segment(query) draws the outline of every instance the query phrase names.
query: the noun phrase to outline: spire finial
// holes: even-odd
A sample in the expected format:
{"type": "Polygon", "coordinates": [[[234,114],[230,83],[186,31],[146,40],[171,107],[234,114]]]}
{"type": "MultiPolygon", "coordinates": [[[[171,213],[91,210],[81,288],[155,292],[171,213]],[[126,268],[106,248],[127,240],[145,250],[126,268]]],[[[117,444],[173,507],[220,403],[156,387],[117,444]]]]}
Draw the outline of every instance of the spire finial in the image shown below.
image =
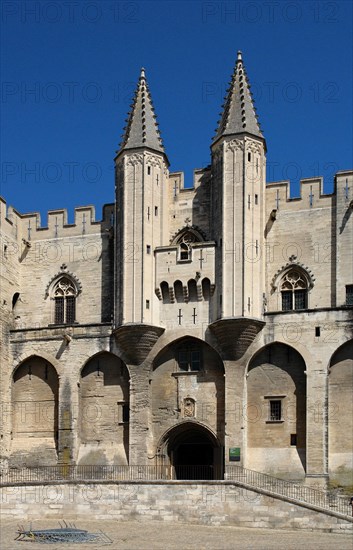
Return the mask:
{"type": "Polygon", "coordinates": [[[161,153],[165,153],[158,126],[147,81],[145,75],[145,71],[142,66],[137,87],[128,117],[122,140],[118,154],[125,149],[133,149],[145,147],[161,153]]]}
{"type": "Polygon", "coordinates": [[[213,143],[225,135],[233,135],[246,133],[264,139],[259,125],[250,88],[249,82],[242,59],[242,51],[237,51],[237,59],[225,100],[221,116],[213,143]]]}

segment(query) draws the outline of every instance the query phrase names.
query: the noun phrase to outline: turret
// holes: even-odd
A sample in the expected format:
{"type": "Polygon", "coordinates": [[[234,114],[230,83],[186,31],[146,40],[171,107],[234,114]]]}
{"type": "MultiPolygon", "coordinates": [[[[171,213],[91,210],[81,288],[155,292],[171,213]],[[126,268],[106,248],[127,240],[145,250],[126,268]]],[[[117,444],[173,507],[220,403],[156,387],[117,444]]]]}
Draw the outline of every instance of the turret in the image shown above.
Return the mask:
{"type": "Polygon", "coordinates": [[[216,287],[218,295],[218,318],[237,317],[261,317],[263,309],[264,275],[264,207],[265,185],[265,161],[266,143],[259,125],[241,52],[238,52],[237,60],[214,139],[212,145],[212,174],[213,230],[217,243],[217,263],[220,267],[216,287]]]}
{"type": "Polygon", "coordinates": [[[163,244],[167,235],[168,197],[166,184],[169,166],[160,135],[144,69],[142,69],[127,122],[120,148],[115,159],[116,172],[116,261],[115,324],[138,323],[159,324],[159,308],[158,299],[155,294],[155,271],[154,248],[163,244]]]}

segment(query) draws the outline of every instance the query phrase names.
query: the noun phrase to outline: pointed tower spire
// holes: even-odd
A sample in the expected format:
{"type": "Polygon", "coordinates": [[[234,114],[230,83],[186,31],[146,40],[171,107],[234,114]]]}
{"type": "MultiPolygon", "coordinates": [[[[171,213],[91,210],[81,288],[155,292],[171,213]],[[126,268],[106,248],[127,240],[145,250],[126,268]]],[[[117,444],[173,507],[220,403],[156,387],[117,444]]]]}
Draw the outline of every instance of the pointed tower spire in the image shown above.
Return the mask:
{"type": "Polygon", "coordinates": [[[119,149],[118,154],[127,149],[131,149],[145,147],[159,152],[165,154],[164,148],[160,134],[152,101],[145,75],[145,69],[142,67],[130,112],[129,111],[127,122],[119,149]]]}
{"type": "Polygon", "coordinates": [[[250,89],[250,86],[244,65],[243,66],[242,52],[238,50],[236,63],[223,108],[214,139],[213,143],[225,135],[231,135],[248,133],[260,138],[265,139],[260,128],[250,89]]]}

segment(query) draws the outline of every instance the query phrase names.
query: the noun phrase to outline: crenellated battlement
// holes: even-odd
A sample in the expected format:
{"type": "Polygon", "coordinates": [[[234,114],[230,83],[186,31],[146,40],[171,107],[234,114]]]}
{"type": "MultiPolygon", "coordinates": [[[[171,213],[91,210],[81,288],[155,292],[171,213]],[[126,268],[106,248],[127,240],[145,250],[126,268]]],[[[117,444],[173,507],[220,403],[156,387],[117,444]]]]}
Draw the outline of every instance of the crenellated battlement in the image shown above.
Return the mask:
{"type": "Polygon", "coordinates": [[[273,210],[279,211],[296,211],[310,209],[330,207],[334,205],[333,199],[337,196],[336,204],[343,201],[349,203],[353,198],[353,171],[340,171],[335,175],[333,192],[328,194],[324,193],[323,188],[324,180],[322,176],[300,179],[300,195],[297,197],[291,197],[289,180],[269,183],[266,186],[266,208],[269,213],[273,210]]]}
{"type": "Polygon", "coordinates": [[[40,213],[36,212],[23,214],[19,212],[11,206],[7,206],[6,201],[0,196],[0,224],[3,234],[17,238],[22,238],[28,241],[50,238],[58,238],[72,236],[95,234],[102,231],[108,230],[113,226],[114,204],[104,204],[102,214],[102,220],[96,221],[95,216],[95,207],[91,205],[74,208],[74,223],[68,223],[68,214],[67,209],[63,209],[49,210],[47,214],[47,225],[42,227],[40,213]]]}
{"type": "Polygon", "coordinates": [[[203,168],[194,169],[193,174],[193,183],[192,187],[185,187],[184,172],[180,171],[174,172],[169,173],[169,181],[170,189],[175,197],[179,192],[195,192],[195,190],[203,184],[204,178],[208,176],[210,172],[210,166],[203,168]]]}

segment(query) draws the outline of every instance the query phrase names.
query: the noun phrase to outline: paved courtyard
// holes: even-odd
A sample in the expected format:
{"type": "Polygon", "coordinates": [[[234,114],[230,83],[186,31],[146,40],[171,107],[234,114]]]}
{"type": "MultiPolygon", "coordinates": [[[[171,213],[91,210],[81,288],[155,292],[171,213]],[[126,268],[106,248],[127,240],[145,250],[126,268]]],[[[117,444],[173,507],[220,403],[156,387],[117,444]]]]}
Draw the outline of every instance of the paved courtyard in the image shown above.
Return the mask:
{"type": "MultiPolygon", "coordinates": [[[[352,550],[353,544],[352,534],[340,534],[305,531],[296,531],[253,529],[231,527],[223,527],[153,522],[144,523],[136,521],[124,522],[103,521],[75,520],[76,527],[95,532],[101,530],[113,540],[113,544],[51,544],[47,547],[52,550],[87,549],[99,549],[105,547],[110,549],[125,550],[221,550],[245,549],[270,550],[276,549],[295,550],[302,547],[306,550],[330,550],[336,548],[340,550],[352,550]]],[[[16,541],[18,522],[13,520],[1,520],[1,550],[19,550],[27,548],[31,550],[42,549],[46,546],[38,543],[16,541]]],[[[44,519],[32,522],[32,529],[58,528],[58,521],[44,519]]],[[[29,523],[25,521],[24,526],[28,527],[29,523]]]]}

